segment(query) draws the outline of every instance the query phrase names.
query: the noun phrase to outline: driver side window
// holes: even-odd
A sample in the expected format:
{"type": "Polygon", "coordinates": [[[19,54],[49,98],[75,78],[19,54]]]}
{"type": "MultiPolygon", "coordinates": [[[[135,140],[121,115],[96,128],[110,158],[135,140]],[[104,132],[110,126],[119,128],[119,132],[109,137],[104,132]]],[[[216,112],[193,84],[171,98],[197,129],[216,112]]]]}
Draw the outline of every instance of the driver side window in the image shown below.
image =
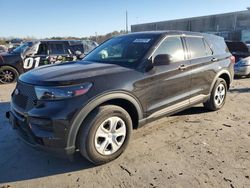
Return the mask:
{"type": "Polygon", "coordinates": [[[182,41],[180,37],[169,37],[164,40],[155,52],[153,56],[153,60],[157,55],[169,55],[170,57],[171,63],[177,62],[185,60],[185,58],[183,46],[182,41]]]}
{"type": "Polygon", "coordinates": [[[46,44],[40,44],[38,50],[37,54],[35,55],[47,55],[48,53],[48,49],[46,44]]]}

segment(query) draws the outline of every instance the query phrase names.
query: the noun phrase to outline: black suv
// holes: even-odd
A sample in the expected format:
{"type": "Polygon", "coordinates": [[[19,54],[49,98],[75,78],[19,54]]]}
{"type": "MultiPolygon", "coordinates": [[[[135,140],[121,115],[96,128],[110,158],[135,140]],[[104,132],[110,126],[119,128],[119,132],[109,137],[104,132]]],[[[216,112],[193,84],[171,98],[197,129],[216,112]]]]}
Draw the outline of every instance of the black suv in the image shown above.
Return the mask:
{"type": "Polygon", "coordinates": [[[78,59],[82,59],[82,57],[90,51],[97,46],[95,42],[91,41],[64,40],[42,40],[38,41],[33,41],[24,43],[20,46],[13,50],[7,53],[0,53],[0,82],[2,84],[15,82],[19,76],[21,74],[35,68],[39,66],[51,64],[59,63],[67,61],[74,61],[78,59]]]}
{"type": "Polygon", "coordinates": [[[76,63],[71,62],[38,68],[20,76],[16,88],[12,94],[11,111],[6,113],[14,129],[16,129],[25,140],[34,146],[52,151],[65,153],[71,155],[79,150],[82,155],[95,164],[102,164],[117,158],[125,149],[128,144],[132,130],[158,118],[178,112],[199,103],[203,103],[206,108],[212,110],[219,110],[225,103],[227,92],[233,77],[234,58],[229,52],[223,38],[206,34],[172,31],[156,32],[134,33],[110,39],[95,49],[81,61],[76,63]]]}

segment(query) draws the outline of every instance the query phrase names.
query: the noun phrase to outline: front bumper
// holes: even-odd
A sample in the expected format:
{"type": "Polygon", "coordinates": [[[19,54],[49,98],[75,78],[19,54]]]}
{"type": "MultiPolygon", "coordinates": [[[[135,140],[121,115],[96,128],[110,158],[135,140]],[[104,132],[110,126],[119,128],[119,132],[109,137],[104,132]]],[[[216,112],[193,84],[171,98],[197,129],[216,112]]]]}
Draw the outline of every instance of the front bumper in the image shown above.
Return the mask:
{"type": "Polygon", "coordinates": [[[30,146],[36,149],[45,151],[59,157],[72,159],[74,158],[72,158],[75,152],[75,147],[69,148],[65,148],[63,142],[62,138],[57,138],[54,132],[53,131],[49,131],[43,130],[38,127],[34,124],[30,124],[30,117],[28,117],[24,115],[19,113],[12,108],[10,112],[6,112],[6,118],[8,118],[11,125],[13,129],[15,129],[24,142],[30,146]]]}

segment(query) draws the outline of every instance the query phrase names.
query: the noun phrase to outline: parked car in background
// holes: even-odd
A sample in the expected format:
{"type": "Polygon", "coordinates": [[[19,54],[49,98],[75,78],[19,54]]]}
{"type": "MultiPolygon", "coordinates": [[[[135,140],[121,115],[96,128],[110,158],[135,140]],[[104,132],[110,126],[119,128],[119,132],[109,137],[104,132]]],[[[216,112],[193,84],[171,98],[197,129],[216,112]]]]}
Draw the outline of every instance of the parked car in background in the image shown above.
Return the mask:
{"type": "Polygon", "coordinates": [[[81,59],[91,50],[95,47],[89,45],[91,44],[86,44],[82,41],[70,40],[38,40],[36,41],[26,42],[21,45],[13,50],[5,53],[0,53],[0,83],[4,84],[7,83],[12,83],[16,81],[20,74],[28,71],[40,66],[45,65],[59,63],[69,61],[75,61],[81,59]]]}
{"type": "Polygon", "coordinates": [[[227,41],[226,43],[231,53],[235,56],[236,60],[235,67],[234,65],[235,76],[246,76],[250,77],[250,46],[243,42],[237,42],[227,41]]]}
{"type": "Polygon", "coordinates": [[[157,32],[133,33],[108,40],[96,48],[81,61],[40,67],[21,75],[12,96],[11,109],[6,115],[14,129],[16,129],[25,140],[35,147],[71,156],[78,150],[87,159],[95,164],[103,164],[115,159],[120,156],[127,146],[133,129],[164,116],[178,112],[202,102],[205,108],[215,111],[221,109],[226,101],[227,91],[230,87],[234,72],[233,68],[235,60],[229,51],[223,38],[213,35],[197,33],[172,31],[157,32]]]}
{"type": "Polygon", "coordinates": [[[0,45],[0,53],[7,52],[8,50],[8,48],[4,45],[0,45]]]}
{"type": "Polygon", "coordinates": [[[250,43],[246,43],[247,46],[250,52],[250,43]]]}

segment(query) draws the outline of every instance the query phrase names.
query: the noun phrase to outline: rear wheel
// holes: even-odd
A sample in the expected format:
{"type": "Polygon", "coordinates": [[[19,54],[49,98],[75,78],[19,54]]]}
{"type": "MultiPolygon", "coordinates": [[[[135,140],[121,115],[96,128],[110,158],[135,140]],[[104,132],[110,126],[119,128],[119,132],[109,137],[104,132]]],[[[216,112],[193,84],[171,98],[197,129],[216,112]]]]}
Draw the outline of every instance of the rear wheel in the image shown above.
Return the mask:
{"type": "Polygon", "coordinates": [[[111,105],[107,105],[105,106],[101,106],[95,109],[87,118],[84,122],[78,136],[78,146],[80,151],[83,156],[93,163],[98,165],[106,163],[115,159],[120,156],[127,146],[131,135],[132,129],[132,121],[128,113],[122,108],[117,106],[111,105]]]}
{"type": "Polygon", "coordinates": [[[16,82],[19,76],[19,75],[18,71],[14,68],[9,66],[3,66],[1,67],[0,68],[0,83],[3,84],[13,83],[16,82]]]}
{"type": "Polygon", "coordinates": [[[206,102],[204,103],[204,107],[209,110],[216,111],[220,109],[224,106],[226,100],[227,92],[227,84],[225,80],[221,78],[219,78],[215,84],[213,89],[211,93],[210,99],[206,102]]]}

